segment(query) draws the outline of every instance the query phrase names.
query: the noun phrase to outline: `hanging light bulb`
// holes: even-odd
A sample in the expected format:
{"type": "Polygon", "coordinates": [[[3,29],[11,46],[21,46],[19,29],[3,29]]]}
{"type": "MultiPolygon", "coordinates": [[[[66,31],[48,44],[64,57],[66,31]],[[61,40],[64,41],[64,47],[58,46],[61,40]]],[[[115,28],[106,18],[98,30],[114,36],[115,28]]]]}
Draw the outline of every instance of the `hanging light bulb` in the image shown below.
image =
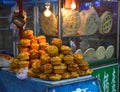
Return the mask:
{"type": "Polygon", "coordinates": [[[75,0],[72,0],[71,9],[75,9],[76,7],[76,5],[75,0]]]}
{"type": "Polygon", "coordinates": [[[48,17],[51,15],[50,7],[50,3],[45,3],[45,5],[46,11],[45,9],[44,14],[47,18],[48,17]]]}

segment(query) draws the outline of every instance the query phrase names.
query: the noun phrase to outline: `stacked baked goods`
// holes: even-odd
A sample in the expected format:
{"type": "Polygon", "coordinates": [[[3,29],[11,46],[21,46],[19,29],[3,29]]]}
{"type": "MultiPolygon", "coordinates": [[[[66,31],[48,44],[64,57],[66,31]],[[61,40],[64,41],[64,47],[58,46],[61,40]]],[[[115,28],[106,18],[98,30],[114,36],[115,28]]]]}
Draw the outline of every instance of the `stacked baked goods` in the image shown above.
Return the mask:
{"type": "MultiPolygon", "coordinates": [[[[22,39],[20,41],[19,48],[19,53],[15,59],[13,61],[10,66],[10,69],[15,72],[17,72],[18,69],[22,67],[29,67],[28,76],[37,77],[46,80],[59,80],[63,79],[76,77],[85,75],[93,73],[92,72],[92,71],[89,67],[89,66],[88,62],[83,60],[83,56],[81,54],[77,54],[73,53],[72,52],[70,47],[62,44],[62,40],[58,38],[53,38],[50,45],[46,40],[46,37],[43,35],[38,36],[34,36],[32,35],[34,34],[30,35],[30,38],[26,36],[22,39]],[[21,41],[26,38],[25,43],[23,41],[21,44],[21,41]]],[[[24,32],[24,35],[26,35],[27,32],[24,32]]],[[[30,31],[32,30],[28,30],[26,31],[30,31]]]]}

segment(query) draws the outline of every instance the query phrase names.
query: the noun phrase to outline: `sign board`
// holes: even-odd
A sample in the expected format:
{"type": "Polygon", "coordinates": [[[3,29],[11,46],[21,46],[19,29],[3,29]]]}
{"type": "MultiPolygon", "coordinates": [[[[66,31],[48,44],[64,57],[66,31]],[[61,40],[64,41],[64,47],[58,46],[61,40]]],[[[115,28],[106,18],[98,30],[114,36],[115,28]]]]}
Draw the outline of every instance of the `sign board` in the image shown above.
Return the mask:
{"type": "Polygon", "coordinates": [[[100,83],[101,89],[102,92],[120,92],[118,90],[119,86],[118,83],[119,85],[119,81],[118,77],[119,79],[119,74],[118,69],[119,71],[118,64],[111,64],[113,65],[109,65],[101,67],[94,69],[93,73],[93,77],[94,76],[99,79],[100,83]]]}
{"type": "Polygon", "coordinates": [[[77,82],[69,84],[55,86],[48,88],[47,92],[101,92],[100,89],[99,84],[99,80],[98,82],[97,78],[92,78],[94,79],[90,79],[83,81],[77,82]]]}

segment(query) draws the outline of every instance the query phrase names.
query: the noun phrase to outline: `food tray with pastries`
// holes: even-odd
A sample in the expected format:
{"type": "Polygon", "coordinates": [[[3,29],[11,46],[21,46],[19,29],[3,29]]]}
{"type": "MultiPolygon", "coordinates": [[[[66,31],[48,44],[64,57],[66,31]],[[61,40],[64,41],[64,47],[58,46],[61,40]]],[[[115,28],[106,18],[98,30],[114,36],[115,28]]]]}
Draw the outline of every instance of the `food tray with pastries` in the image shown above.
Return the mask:
{"type": "Polygon", "coordinates": [[[21,39],[19,45],[19,52],[17,56],[14,59],[10,65],[10,70],[14,72],[15,73],[20,72],[18,71],[22,68],[28,67],[28,76],[38,78],[45,80],[49,80],[54,81],[66,79],[82,76],[87,75],[92,73],[92,71],[89,67],[89,63],[88,62],[83,60],[83,56],[81,54],[77,54],[73,53],[70,47],[66,45],[63,45],[62,40],[59,38],[53,38],[51,42],[52,43],[48,43],[45,36],[43,35],[35,36],[32,34],[26,37],[25,35],[32,31],[33,30],[27,30],[25,31],[24,32],[24,38],[21,39]],[[28,40],[30,41],[27,41],[28,40]]]}

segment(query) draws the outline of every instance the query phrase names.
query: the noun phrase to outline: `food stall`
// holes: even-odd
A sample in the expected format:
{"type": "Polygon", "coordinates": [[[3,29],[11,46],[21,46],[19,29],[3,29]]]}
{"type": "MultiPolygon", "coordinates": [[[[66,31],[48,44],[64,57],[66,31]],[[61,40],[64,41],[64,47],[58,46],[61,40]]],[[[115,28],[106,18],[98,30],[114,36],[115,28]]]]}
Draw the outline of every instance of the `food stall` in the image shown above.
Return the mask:
{"type": "Polygon", "coordinates": [[[13,61],[9,63],[9,68],[1,66],[0,75],[0,89],[4,92],[56,92],[63,92],[119,92],[119,63],[118,65],[119,57],[119,47],[118,16],[118,0],[111,1],[103,0],[30,0],[32,1],[24,0],[11,0],[14,2],[10,2],[6,0],[1,1],[1,5],[5,6],[4,5],[12,7],[15,6],[13,11],[11,11],[12,15],[10,23],[13,23],[12,32],[15,33],[11,36],[14,36],[13,47],[14,57],[8,59],[13,61]],[[18,13],[16,12],[17,8],[19,11],[18,13]]]}

